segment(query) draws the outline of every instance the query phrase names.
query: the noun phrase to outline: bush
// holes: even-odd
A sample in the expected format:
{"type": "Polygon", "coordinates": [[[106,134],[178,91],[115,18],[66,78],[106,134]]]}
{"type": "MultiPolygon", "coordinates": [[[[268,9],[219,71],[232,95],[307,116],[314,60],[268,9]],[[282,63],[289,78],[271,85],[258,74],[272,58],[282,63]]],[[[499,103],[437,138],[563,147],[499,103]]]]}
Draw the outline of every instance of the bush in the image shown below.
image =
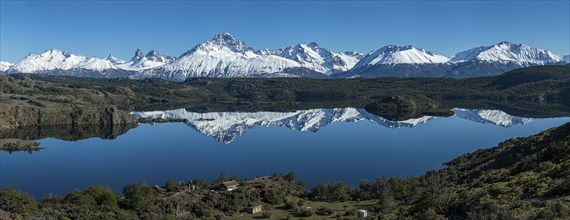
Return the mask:
{"type": "Polygon", "coordinates": [[[38,211],[38,207],[37,203],[33,197],[25,193],[18,191],[14,189],[0,189],[0,209],[10,212],[16,213],[24,215],[31,214],[38,211]]]}
{"type": "Polygon", "coordinates": [[[290,172],[284,176],[284,180],[286,180],[292,182],[296,179],[296,176],[294,172],[290,172]]]}
{"type": "Polygon", "coordinates": [[[125,208],[137,211],[141,211],[145,209],[152,201],[153,192],[152,188],[142,183],[130,185],[124,187],[123,192],[125,198],[123,201],[123,205],[125,208]]]}
{"type": "Polygon", "coordinates": [[[285,204],[285,208],[289,210],[293,210],[297,209],[298,206],[296,202],[290,201],[289,201],[285,204]]]}
{"type": "Polygon", "coordinates": [[[96,185],[87,189],[84,193],[92,197],[95,201],[97,205],[103,205],[113,207],[117,207],[118,203],[120,197],[114,192],[109,188],[98,185],[96,185]]]}
{"type": "Polygon", "coordinates": [[[303,209],[300,213],[301,216],[304,217],[309,217],[313,215],[313,211],[306,209],[304,211],[303,209]]]}
{"type": "Polygon", "coordinates": [[[271,217],[271,213],[267,212],[264,212],[260,215],[264,218],[270,218],[271,217]]]}
{"type": "Polygon", "coordinates": [[[569,204],[562,201],[549,201],[544,208],[539,214],[539,217],[545,219],[556,219],[560,218],[561,219],[568,218],[570,215],[570,206],[569,204]]]}
{"type": "Polygon", "coordinates": [[[88,206],[95,205],[97,204],[94,198],[93,197],[82,192],[77,190],[75,190],[67,195],[64,199],[64,202],[70,204],[81,206],[88,206]]]}
{"type": "Polygon", "coordinates": [[[165,187],[167,191],[172,192],[176,191],[178,186],[178,184],[175,179],[170,179],[165,182],[165,187]]]}
{"type": "Polygon", "coordinates": [[[344,216],[355,216],[357,213],[357,211],[353,209],[351,210],[347,210],[344,214],[344,216]]]}
{"type": "Polygon", "coordinates": [[[335,211],[330,208],[326,207],[320,207],[318,210],[319,214],[324,215],[332,215],[334,212],[335,211]]]}

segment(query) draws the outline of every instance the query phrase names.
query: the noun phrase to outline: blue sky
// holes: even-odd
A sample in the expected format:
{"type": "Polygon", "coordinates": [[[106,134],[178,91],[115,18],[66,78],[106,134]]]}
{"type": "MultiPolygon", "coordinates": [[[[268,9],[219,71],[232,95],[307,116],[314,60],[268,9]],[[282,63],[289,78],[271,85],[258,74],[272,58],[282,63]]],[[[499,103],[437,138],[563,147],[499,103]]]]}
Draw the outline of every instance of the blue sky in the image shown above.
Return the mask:
{"type": "Polygon", "coordinates": [[[411,45],[449,56],[472,47],[497,43],[504,40],[516,43],[522,43],[549,50],[561,55],[570,53],[570,1],[408,1],[212,1],[28,1],[10,1],[0,0],[0,60],[15,62],[30,53],[39,53],[49,48],[56,48],[90,56],[104,57],[110,53],[122,59],[130,59],[138,47],[145,51],[155,49],[164,54],[178,56],[199,43],[209,39],[217,33],[229,32],[255,49],[267,48],[276,49],[302,42],[317,41],[321,46],[337,51],[356,50],[364,53],[388,44],[411,45]]]}

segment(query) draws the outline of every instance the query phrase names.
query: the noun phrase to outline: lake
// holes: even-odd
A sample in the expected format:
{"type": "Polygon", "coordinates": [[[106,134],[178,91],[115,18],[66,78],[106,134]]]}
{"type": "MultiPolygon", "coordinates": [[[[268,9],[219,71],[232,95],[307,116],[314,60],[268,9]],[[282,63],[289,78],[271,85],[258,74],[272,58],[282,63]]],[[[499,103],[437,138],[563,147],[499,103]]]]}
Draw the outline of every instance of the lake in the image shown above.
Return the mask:
{"type": "MultiPolygon", "coordinates": [[[[52,128],[52,130],[66,135],[43,135],[35,136],[46,149],[34,152],[0,152],[0,186],[5,187],[15,187],[40,199],[50,193],[64,195],[75,189],[85,189],[94,184],[102,184],[120,193],[124,185],[140,182],[162,185],[169,178],[185,181],[195,179],[215,180],[221,172],[242,178],[271,175],[278,173],[295,172],[298,179],[303,179],[313,186],[319,183],[343,182],[356,187],[361,180],[373,180],[377,177],[397,176],[404,177],[420,175],[430,170],[441,168],[442,164],[458,156],[478,149],[492,147],[509,138],[528,136],[549,128],[569,122],[570,118],[526,118],[509,115],[499,110],[463,109],[453,109],[454,115],[450,117],[435,117],[427,116],[401,121],[390,121],[356,108],[338,108],[334,109],[315,109],[286,112],[190,112],[183,109],[169,111],[133,112],[137,116],[159,118],[185,118],[187,122],[143,124],[119,131],[115,128],[92,136],[81,134],[79,138],[62,138],[75,134],[62,128],[52,128]]],[[[32,133],[39,129],[30,129],[32,133]]]]}

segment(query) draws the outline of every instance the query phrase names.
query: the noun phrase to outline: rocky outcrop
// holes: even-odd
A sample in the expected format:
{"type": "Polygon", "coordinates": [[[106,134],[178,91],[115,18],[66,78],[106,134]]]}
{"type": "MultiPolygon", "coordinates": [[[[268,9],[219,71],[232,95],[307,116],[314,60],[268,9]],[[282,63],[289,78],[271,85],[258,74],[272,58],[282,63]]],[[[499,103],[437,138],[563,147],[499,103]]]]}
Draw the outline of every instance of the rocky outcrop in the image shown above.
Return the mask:
{"type": "Polygon", "coordinates": [[[449,109],[438,108],[440,103],[423,95],[398,95],[396,96],[387,97],[375,102],[369,104],[365,106],[365,110],[369,112],[384,118],[398,121],[421,117],[426,115],[433,116],[450,116],[454,113],[449,109]]]}
{"type": "Polygon", "coordinates": [[[78,106],[79,105],[72,106],[42,106],[29,104],[15,103],[17,104],[3,105],[0,111],[0,130],[14,129],[19,127],[28,126],[63,125],[106,125],[127,124],[138,123],[137,118],[124,111],[120,110],[113,106],[98,107],[78,106]]]}

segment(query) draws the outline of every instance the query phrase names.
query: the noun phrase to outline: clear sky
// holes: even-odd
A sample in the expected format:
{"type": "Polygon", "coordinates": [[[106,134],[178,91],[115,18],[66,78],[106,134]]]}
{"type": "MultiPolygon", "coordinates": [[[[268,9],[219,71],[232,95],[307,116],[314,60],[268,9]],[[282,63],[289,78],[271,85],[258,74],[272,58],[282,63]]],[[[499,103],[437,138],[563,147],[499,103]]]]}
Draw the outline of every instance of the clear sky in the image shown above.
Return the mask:
{"type": "Polygon", "coordinates": [[[555,52],[560,55],[570,54],[570,1],[400,1],[154,1],[10,1],[0,0],[0,60],[15,62],[30,53],[40,53],[50,47],[90,56],[103,57],[111,53],[122,59],[130,59],[137,48],[147,51],[154,48],[163,54],[178,56],[199,43],[211,39],[216,33],[229,32],[255,49],[269,48],[276,49],[302,42],[318,42],[321,46],[337,51],[353,50],[366,53],[388,44],[411,45],[448,56],[476,46],[489,45],[503,41],[526,44],[555,52]]]}

